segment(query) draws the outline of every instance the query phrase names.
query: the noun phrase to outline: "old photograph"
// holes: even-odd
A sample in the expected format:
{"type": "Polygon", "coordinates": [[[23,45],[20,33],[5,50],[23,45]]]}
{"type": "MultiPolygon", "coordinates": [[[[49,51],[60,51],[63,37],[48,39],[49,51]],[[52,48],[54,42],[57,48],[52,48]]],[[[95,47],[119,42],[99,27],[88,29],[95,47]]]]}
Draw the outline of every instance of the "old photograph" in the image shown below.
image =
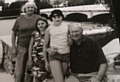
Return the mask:
{"type": "Polygon", "coordinates": [[[120,0],[0,0],[0,82],[120,82],[120,24],[120,0]]]}

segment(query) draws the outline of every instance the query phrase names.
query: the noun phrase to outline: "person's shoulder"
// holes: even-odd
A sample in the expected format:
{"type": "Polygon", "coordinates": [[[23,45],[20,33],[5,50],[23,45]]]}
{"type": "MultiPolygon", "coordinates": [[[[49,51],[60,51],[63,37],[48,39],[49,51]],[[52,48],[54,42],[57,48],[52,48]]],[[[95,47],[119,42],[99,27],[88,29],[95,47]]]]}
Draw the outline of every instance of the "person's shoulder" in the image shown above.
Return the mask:
{"type": "Polygon", "coordinates": [[[35,18],[41,18],[41,16],[36,14],[35,15],[34,14],[35,18]]]}
{"type": "Polygon", "coordinates": [[[83,35],[85,36],[83,36],[86,41],[91,41],[92,42],[97,41],[93,38],[88,36],[83,35]]]}
{"type": "Polygon", "coordinates": [[[48,27],[45,32],[49,32],[50,28],[51,27],[48,27]]]}
{"type": "Polygon", "coordinates": [[[24,18],[23,14],[22,16],[21,14],[19,17],[18,16],[16,20],[20,20],[24,18]]]}
{"type": "Polygon", "coordinates": [[[97,40],[91,37],[85,36],[85,40],[89,43],[92,44],[98,44],[97,40]]]}
{"type": "Polygon", "coordinates": [[[54,25],[52,24],[50,24],[47,29],[50,29],[54,27],[54,25]]]}
{"type": "Polygon", "coordinates": [[[68,26],[68,23],[63,21],[61,24],[61,25],[68,26]]]}

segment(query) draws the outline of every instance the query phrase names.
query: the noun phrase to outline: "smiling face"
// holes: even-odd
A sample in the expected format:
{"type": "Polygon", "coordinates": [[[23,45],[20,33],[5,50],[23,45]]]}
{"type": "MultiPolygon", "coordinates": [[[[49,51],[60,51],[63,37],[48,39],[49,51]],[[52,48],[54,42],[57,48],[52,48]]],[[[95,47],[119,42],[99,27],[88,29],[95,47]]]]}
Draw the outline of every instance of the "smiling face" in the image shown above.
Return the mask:
{"type": "Polygon", "coordinates": [[[78,25],[73,24],[69,25],[69,31],[72,39],[76,41],[79,41],[82,37],[83,33],[83,29],[78,25]]]}
{"type": "Polygon", "coordinates": [[[40,31],[45,31],[47,25],[45,21],[41,20],[40,19],[37,23],[37,26],[40,31]]]}
{"type": "Polygon", "coordinates": [[[35,10],[35,8],[33,4],[28,4],[26,7],[26,14],[33,14],[35,10]]]}
{"type": "Polygon", "coordinates": [[[54,23],[54,25],[60,25],[62,21],[63,17],[58,15],[56,15],[52,17],[52,19],[54,23]]]}

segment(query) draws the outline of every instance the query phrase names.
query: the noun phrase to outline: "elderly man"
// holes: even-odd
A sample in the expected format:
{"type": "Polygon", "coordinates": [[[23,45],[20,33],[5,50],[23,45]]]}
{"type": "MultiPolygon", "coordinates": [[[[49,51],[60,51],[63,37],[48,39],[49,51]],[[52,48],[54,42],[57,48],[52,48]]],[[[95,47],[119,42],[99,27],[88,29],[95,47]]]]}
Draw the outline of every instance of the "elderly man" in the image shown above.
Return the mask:
{"type": "MultiPolygon", "coordinates": [[[[72,77],[73,75],[78,81],[79,82],[106,82],[104,81],[103,80],[104,77],[108,66],[107,61],[103,52],[99,44],[94,40],[83,35],[83,30],[81,26],[77,23],[71,23],[69,26],[69,28],[70,36],[73,42],[72,43],[70,51],[70,68],[72,73],[72,77]]],[[[70,81],[71,75],[69,78],[68,76],[67,82],[71,82],[72,82],[72,81],[70,81]]],[[[74,80],[73,82],[76,82],[74,80]]]]}

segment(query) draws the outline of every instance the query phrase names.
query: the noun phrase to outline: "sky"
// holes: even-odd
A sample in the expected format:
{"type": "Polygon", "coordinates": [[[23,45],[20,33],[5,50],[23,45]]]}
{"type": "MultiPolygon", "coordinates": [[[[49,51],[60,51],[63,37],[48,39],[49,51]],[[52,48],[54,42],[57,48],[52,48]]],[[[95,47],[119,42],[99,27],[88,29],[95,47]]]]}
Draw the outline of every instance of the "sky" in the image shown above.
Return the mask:
{"type": "MultiPolygon", "coordinates": [[[[5,0],[5,3],[11,3],[17,1],[15,0],[5,0]]],[[[30,1],[34,1],[32,0],[27,0],[30,1]]]]}
{"type": "Polygon", "coordinates": [[[11,3],[17,0],[5,0],[5,3],[11,3]]]}

